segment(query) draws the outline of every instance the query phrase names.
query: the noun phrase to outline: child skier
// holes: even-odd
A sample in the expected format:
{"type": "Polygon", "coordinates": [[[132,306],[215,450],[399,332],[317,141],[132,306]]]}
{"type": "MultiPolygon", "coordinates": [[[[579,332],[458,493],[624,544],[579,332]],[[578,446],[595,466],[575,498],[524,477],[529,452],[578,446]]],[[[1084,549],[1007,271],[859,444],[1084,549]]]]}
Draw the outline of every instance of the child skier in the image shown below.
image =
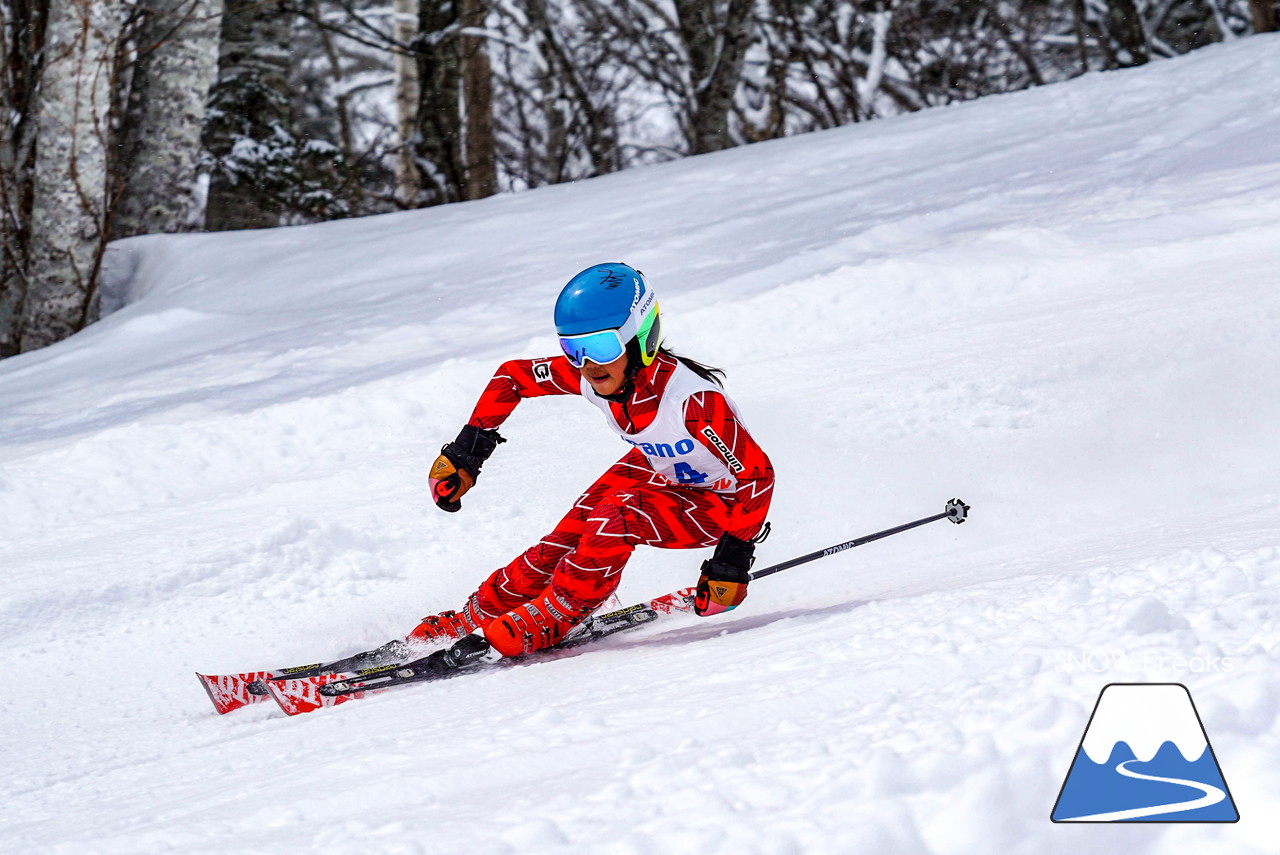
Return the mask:
{"type": "Polygon", "coordinates": [[[461,609],[424,618],[409,639],[453,639],[481,629],[491,648],[508,657],[556,645],[572,627],[587,618],[617,588],[623,567],[637,545],[682,549],[716,546],[713,556],[702,563],[694,611],[703,616],[733,609],[745,599],[755,544],[768,512],[774,478],[770,461],[747,431],[734,404],[718,384],[723,372],[675,355],[661,345],[661,322],[655,294],[640,272],[620,262],[589,267],[571,279],[556,300],[554,318],[564,356],[507,362],[499,367],[455,441],[444,446],[429,475],[434,500],[444,511],[455,512],[497,445],[506,441],[496,431],[522,399],[547,395],[580,394],[602,411],[611,429],[633,447],[587,489],[553,531],[484,581],[461,609]]]}

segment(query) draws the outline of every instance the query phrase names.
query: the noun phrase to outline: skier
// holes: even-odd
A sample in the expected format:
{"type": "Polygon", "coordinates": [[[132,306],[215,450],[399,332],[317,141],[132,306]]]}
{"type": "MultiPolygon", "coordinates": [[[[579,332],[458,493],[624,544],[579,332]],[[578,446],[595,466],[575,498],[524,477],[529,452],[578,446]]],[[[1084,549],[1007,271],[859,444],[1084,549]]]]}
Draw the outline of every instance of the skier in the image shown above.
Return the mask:
{"type": "Polygon", "coordinates": [[[480,630],[493,650],[509,657],[556,645],[572,627],[586,619],[618,586],[622,569],[637,545],[680,549],[716,546],[713,556],[702,563],[694,611],[703,616],[735,609],[745,598],[754,551],[769,508],[774,476],[770,461],[745,428],[734,404],[719,385],[724,372],[676,355],[661,345],[661,321],[655,293],[640,272],[622,263],[604,263],[586,269],[569,280],[555,303],[554,319],[564,356],[506,362],[499,367],[455,441],[445,445],[430,471],[429,482],[437,506],[455,513],[497,445],[506,441],[497,430],[522,399],[547,395],[580,394],[602,411],[611,429],[633,447],[584,492],[553,531],[484,581],[461,609],[427,617],[409,636],[410,640],[455,639],[480,630]]]}

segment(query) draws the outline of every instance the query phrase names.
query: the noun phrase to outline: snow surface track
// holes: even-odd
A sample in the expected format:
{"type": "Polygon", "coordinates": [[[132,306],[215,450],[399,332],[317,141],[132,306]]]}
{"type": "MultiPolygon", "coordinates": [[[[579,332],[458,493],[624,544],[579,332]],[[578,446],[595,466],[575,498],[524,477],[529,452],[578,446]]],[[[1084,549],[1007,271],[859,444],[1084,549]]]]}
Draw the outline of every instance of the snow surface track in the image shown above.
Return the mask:
{"type": "MultiPolygon", "coordinates": [[[[483,202],[306,228],[127,240],[112,248],[105,320],[65,343],[0,364],[0,633],[13,680],[0,699],[6,753],[0,849],[11,852],[372,853],[1273,853],[1280,828],[1280,442],[1280,37],[1260,36],[1138,69],[483,202]],[[591,409],[572,397],[529,402],[508,422],[504,444],[456,517],[430,507],[424,472],[501,359],[555,353],[548,306],[568,275],[605,258],[637,264],[658,288],[672,346],[729,370],[729,386],[779,471],[773,537],[760,551],[766,564],[935,511],[954,494],[975,507],[965,527],[938,524],[762,581],[734,615],[647,630],[553,662],[394,693],[293,721],[264,706],[217,718],[190,672],[269,667],[350,653],[404,632],[425,612],[458,605],[483,575],[544,533],[583,486],[622,452],[591,409]],[[1100,688],[1115,681],[1182,681],[1191,689],[1243,819],[1236,825],[1053,826],[1047,818],[1100,688]]],[[[640,550],[619,592],[628,601],[691,582],[702,554],[640,550]]]]}

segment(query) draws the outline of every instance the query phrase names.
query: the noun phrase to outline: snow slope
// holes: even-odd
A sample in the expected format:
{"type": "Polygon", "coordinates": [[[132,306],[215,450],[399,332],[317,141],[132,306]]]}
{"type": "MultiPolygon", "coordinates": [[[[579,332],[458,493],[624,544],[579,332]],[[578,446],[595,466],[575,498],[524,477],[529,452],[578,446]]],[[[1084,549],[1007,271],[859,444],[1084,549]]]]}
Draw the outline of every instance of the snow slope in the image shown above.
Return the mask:
{"type": "MultiPolygon", "coordinates": [[[[303,228],[129,240],[112,248],[106,302],[116,312],[68,342],[0,363],[0,638],[14,679],[0,698],[5,755],[0,848],[7,852],[198,853],[1273,853],[1280,826],[1280,442],[1280,37],[1259,36],[1134,70],[477,203],[303,228]],[[590,262],[618,259],[640,266],[658,289],[672,346],[729,370],[729,386],[780,474],[765,564],[937,511],[954,494],[974,505],[967,525],[936,524],[761,581],[733,615],[659,626],[553,662],[393,693],[293,721],[264,706],[217,718],[191,672],[273,667],[351,653],[405,632],[426,612],[456,606],[483,576],[549,529],[579,491],[624,450],[579,399],[529,401],[503,428],[508,437],[458,516],[431,507],[424,473],[501,359],[555,353],[549,306],[563,281],[590,262]],[[1048,816],[1101,687],[1116,681],[1185,682],[1192,694],[1243,819],[1236,825],[1053,826],[1048,816]]],[[[627,602],[692,582],[703,554],[639,550],[619,592],[627,602]]]]}

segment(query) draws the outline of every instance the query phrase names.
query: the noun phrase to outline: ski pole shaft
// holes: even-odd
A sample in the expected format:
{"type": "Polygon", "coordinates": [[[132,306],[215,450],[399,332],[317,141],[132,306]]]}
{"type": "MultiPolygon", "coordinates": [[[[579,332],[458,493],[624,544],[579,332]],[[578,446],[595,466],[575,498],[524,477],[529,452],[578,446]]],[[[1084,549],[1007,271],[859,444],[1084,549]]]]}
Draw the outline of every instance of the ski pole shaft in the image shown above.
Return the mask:
{"type": "Polygon", "coordinates": [[[957,524],[964,523],[970,507],[958,499],[952,499],[946,505],[942,513],[909,522],[881,531],[854,539],[754,571],[750,576],[752,581],[767,576],[880,539],[930,523],[945,519],[957,524]]]}

